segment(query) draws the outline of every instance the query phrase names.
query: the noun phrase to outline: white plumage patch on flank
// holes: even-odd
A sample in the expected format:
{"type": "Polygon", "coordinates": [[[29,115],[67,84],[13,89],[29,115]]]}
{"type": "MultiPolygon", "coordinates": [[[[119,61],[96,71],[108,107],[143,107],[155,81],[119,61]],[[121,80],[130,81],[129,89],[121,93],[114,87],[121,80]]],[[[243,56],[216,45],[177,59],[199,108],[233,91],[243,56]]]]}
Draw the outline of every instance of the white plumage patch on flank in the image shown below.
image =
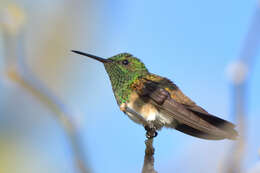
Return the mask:
{"type": "Polygon", "coordinates": [[[157,116],[156,112],[150,112],[146,118],[147,121],[152,121],[156,120],[156,116],[157,116]]]}
{"type": "MultiPolygon", "coordinates": [[[[145,103],[140,99],[138,94],[134,92],[135,93],[132,93],[130,97],[129,102],[126,104],[128,108],[133,110],[141,116],[142,116],[145,121],[152,121],[156,120],[159,113],[155,106],[150,103],[145,103]]],[[[126,113],[129,117],[131,119],[137,123],[143,124],[142,123],[142,122],[140,119],[140,118],[133,114],[128,112],[128,114],[126,111],[126,113]]]]}

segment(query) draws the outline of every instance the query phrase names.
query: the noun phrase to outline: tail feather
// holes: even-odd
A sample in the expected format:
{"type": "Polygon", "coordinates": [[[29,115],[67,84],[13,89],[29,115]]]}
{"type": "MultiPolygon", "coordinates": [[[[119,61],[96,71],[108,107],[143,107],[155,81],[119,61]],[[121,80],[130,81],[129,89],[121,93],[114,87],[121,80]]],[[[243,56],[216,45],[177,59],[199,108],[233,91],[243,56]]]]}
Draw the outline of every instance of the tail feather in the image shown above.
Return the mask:
{"type": "Polygon", "coordinates": [[[215,140],[219,140],[227,138],[228,139],[234,140],[237,138],[238,134],[238,132],[234,129],[235,127],[236,126],[227,121],[212,115],[209,116],[201,113],[195,112],[193,113],[195,114],[204,120],[218,128],[220,130],[224,132],[225,136],[209,134],[209,133],[199,130],[185,124],[178,122],[176,124],[176,120],[168,127],[174,128],[177,130],[192,136],[204,139],[215,140]]]}
{"type": "Polygon", "coordinates": [[[220,118],[210,114],[206,111],[200,107],[198,106],[195,107],[189,107],[188,109],[201,118],[211,124],[226,132],[228,135],[230,137],[228,138],[233,140],[237,138],[238,134],[238,132],[234,129],[235,127],[236,126],[232,123],[220,118]]]}
{"type": "Polygon", "coordinates": [[[163,116],[173,123],[169,124],[166,124],[167,127],[174,128],[177,130],[189,135],[200,138],[204,139],[213,140],[229,139],[234,140],[238,137],[238,133],[235,129],[235,125],[223,119],[222,119],[210,114],[200,107],[196,106],[197,107],[187,107],[189,106],[185,107],[190,111],[196,116],[202,119],[215,127],[219,130],[223,132],[224,133],[209,133],[205,131],[200,130],[183,123],[176,120],[170,115],[169,115],[167,111],[162,111],[163,116]]]}
{"type": "Polygon", "coordinates": [[[175,129],[189,135],[200,138],[204,139],[213,140],[220,140],[225,138],[223,137],[222,137],[211,135],[208,134],[199,130],[193,128],[187,125],[183,124],[180,124],[176,126],[175,129]]]}
{"type": "Polygon", "coordinates": [[[202,108],[196,105],[194,106],[190,106],[186,105],[186,108],[194,113],[201,118],[214,125],[219,126],[225,126],[227,128],[231,129],[235,128],[235,125],[225,120],[215,116],[211,114],[210,114],[202,108]]]}
{"type": "MultiPolygon", "coordinates": [[[[175,126],[175,129],[189,135],[200,138],[204,139],[213,140],[219,140],[227,138],[226,136],[218,136],[210,134],[204,132],[193,128],[187,125],[183,124],[177,124],[179,125],[175,126]]],[[[229,129],[228,131],[223,129],[221,130],[223,130],[227,133],[229,134],[228,139],[235,140],[237,138],[238,134],[235,129],[229,129]]]]}

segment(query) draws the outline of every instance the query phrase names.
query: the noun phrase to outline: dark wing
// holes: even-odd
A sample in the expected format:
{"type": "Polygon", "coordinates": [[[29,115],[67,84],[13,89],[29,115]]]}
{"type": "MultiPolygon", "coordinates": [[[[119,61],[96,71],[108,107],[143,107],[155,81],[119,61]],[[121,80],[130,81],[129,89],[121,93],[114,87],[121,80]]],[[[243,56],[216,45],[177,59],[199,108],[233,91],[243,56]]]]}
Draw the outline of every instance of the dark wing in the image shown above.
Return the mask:
{"type": "MultiPolygon", "coordinates": [[[[237,133],[234,129],[234,125],[222,119],[215,116],[211,115],[193,102],[180,91],[177,86],[172,83],[167,79],[161,77],[161,81],[155,81],[150,79],[152,78],[147,78],[142,82],[142,86],[137,92],[144,97],[148,97],[153,100],[153,104],[159,108],[164,115],[178,122],[176,127],[176,122],[174,128],[180,131],[190,135],[206,139],[225,139],[223,138],[236,139],[237,133]]],[[[172,125],[167,125],[170,127],[172,125]]]]}

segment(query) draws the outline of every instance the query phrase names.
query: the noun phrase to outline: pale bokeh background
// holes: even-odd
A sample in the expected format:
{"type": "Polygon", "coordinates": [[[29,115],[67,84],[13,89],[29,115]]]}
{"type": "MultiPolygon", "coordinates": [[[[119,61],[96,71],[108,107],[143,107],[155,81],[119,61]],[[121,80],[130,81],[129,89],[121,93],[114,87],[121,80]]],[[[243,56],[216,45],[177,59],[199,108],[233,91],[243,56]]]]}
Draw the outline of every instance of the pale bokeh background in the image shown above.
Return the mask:
{"type": "MultiPolygon", "coordinates": [[[[119,109],[116,104],[109,81],[102,64],[71,53],[71,48],[104,57],[109,57],[122,52],[128,52],[140,58],[147,66],[151,72],[167,77],[177,83],[180,88],[197,103],[213,114],[234,122],[236,121],[233,108],[233,92],[232,82],[229,77],[234,66],[230,65],[240,56],[244,46],[245,40],[253,19],[257,14],[260,3],[256,0],[238,1],[233,0],[229,1],[221,0],[215,2],[203,0],[197,2],[190,0],[144,1],[134,0],[130,1],[61,0],[54,1],[48,0],[0,0],[0,116],[0,173],[33,173],[37,172],[60,173],[69,173],[80,172],[74,163],[75,153],[72,146],[79,146],[75,149],[79,157],[84,158],[84,164],[91,172],[100,173],[108,173],[123,172],[127,173],[140,172],[143,164],[145,132],[142,127],[131,122],[119,109]],[[19,78],[20,73],[35,87],[54,102],[58,108],[52,109],[52,105],[25,85],[19,78]],[[65,130],[70,123],[76,127],[76,138],[69,138],[65,130]],[[69,139],[77,141],[74,145],[69,139]],[[26,66],[29,71],[23,71],[26,66]],[[69,120],[63,119],[68,116],[69,120]]],[[[227,140],[221,141],[207,141],[191,137],[172,130],[163,129],[155,140],[155,167],[157,171],[168,173],[174,172],[193,173],[214,173],[223,172],[228,163],[228,157],[232,158],[234,154],[231,150],[235,143],[227,140]]],[[[259,50],[256,45],[255,59],[247,81],[245,101],[246,105],[246,146],[245,155],[242,166],[242,172],[259,173],[259,158],[260,140],[259,136],[260,108],[259,102],[260,74],[259,50]]],[[[260,34],[256,32],[253,38],[258,38],[260,34]]]]}

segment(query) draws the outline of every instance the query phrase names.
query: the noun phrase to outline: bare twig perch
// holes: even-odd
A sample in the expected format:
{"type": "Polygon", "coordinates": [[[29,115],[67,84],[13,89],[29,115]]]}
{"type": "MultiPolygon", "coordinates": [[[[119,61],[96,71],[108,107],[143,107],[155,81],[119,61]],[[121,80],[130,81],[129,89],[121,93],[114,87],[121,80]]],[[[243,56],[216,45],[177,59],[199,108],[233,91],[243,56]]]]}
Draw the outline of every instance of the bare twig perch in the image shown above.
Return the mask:
{"type": "Polygon", "coordinates": [[[154,152],[155,150],[153,146],[153,138],[147,138],[147,140],[145,142],[146,147],[145,152],[144,162],[143,166],[142,173],[157,173],[154,168],[154,152]]]}

